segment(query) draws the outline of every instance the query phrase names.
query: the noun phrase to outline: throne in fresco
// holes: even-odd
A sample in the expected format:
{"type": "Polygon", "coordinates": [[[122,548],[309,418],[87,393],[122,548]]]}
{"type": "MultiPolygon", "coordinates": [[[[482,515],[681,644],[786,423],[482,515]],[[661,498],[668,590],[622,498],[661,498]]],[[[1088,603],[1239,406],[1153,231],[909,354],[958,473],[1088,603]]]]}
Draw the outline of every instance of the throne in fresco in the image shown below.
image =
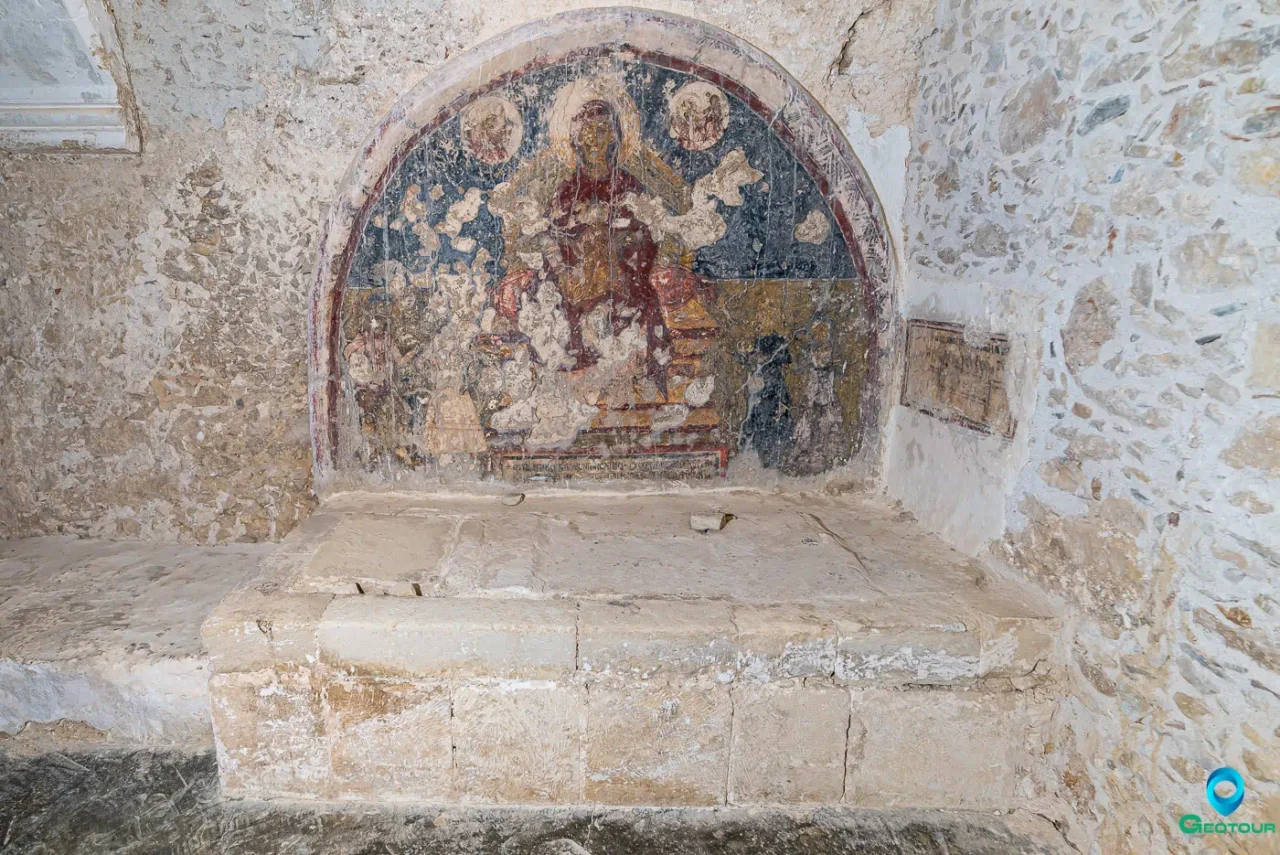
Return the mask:
{"type": "Polygon", "coordinates": [[[695,22],[624,8],[569,14],[513,32],[445,66],[383,121],[346,178],[327,226],[312,307],[312,427],[320,507],[204,625],[220,777],[228,794],[493,804],[679,805],[833,803],[1009,807],[1023,783],[994,770],[1026,768],[1023,735],[1037,715],[1032,700],[1002,688],[1042,681],[1054,618],[1041,601],[1014,583],[991,586],[984,570],[874,501],[799,489],[875,474],[892,269],[886,229],[873,193],[844,138],[806,92],[771,60],[730,35],[695,22]],[[729,529],[704,535],[692,523],[709,510],[729,529]],[[645,490],[575,490],[589,479],[645,490]]]}

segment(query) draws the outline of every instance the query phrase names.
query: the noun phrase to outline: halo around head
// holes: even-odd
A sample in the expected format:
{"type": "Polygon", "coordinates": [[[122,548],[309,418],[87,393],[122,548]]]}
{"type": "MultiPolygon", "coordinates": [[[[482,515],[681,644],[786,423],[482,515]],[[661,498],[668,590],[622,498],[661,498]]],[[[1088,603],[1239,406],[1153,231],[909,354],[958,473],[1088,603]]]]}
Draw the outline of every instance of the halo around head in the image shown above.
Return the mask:
{"type": "Polygon", "coordinates": [[[494,96],[481,98],[464,108],[460,118],[460,134],[462,146],[466,152],[476,159],[491,166],[505,162],[515,155],[523,138],[524,126],[520,112],[508,99],[494,96]]]}
{"type": "Polygon", "coordinates": [[[571,166],[575,165],[576,157],[572,139],[573,119],[584,105],[591,101],[603,101],[611,106],[617,118],[621,135],[618,154],[619,162],[625,162],[637,147],[641,124],[639,111],[619,75],[601,74],[592,77],[573,81],[558,91],[553,102],[548,121],[551,148],[562,161],[571,166]]]}
{"type": "Polygon", "coordinates": [[[723,138],[729,122],[729,102],[723,91],[717,87],[704,81],[695,81],[685,85],[670,96],[668,108],[669,131],[671,136],[682,148],[692,151],[701,151],[711,148],[723,138]]]}

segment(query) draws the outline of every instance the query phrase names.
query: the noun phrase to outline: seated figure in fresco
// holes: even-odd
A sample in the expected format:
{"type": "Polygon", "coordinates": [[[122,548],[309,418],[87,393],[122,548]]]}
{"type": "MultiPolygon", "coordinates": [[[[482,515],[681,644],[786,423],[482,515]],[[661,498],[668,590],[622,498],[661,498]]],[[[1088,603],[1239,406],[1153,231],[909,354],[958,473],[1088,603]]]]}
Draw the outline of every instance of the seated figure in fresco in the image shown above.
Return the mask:
{"type": "Polygon", "coordinates": [[[627,194],[644,192],[639,182],[617,163],[620,135],[616,115],[607,103],[597,100],[586,103],[573,119],[573,141],[579,167],[561,186],[553,200],[551,220],[564,266],[558,277],[570,326],[569,353],[576,358],[576,369],[590,367],[600,355],[583,344],[581,327],[583,315],[607,300],[611,305],[611,321],[615,335],[628,325],[636,312],[647,334],[649,375],[662,387],[661,368],[656,362],[661,318],[658,296],[650,280],[657,249],[649,230],[624,203],[627,194]]]}
{"type": "MultiPolygon", "coordinates": [[[[616,336],[638,320],[646,336],[645,372],[661,395],[666,396],[669,331],[664,328],[663,307],[683,304],[705,287],[687,266],[691,259],[670,241],[660,244],[629,203],[641,195],[655,196],[676,213],[688,208],[689,188],[646,146],[623,163],[623,133],[615,106],[600,98],[583,102],[570,120],[573,169],[546,188],[553,190],[543,212],[550,227],[532,243],[515,228],[508,228],[508,268],[493,301],[502,329],[518,330],[521,296],[550,284],[558,289],[569,326],[568,351],[574,372],[593,367],[601,355],[584,340],[583,321],[596,307],[607,306],[612,335],[616,336]],[[529,248],[542,260],[543,267],[536,271],[527,261],[529,248]]],[[[552,166],[544,158],[542,169],[552,166]]]]}

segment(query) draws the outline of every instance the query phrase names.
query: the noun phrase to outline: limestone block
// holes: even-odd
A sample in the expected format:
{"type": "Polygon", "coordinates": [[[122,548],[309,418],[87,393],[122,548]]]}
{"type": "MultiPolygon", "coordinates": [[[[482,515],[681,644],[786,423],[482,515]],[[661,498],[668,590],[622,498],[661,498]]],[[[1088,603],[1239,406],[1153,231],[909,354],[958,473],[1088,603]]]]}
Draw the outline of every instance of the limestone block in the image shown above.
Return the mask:
{"type": "Polygon", "coordinates": [[[587,692],[586,801],[606,804],[707,806],[725,803],[732,707],[727,688],[708,680],[688,680],[672,684],[656,681],[614,685],[592,684],[587,692]]]}
{"type": "Polygon", "coordinates": [[[335,798],[447,800],[451,793],[452,750],[451,739],[451,706],[448,688],[440,684],[377,680],[369,678],[339,678],[326,684],[326,722],[332,761],[335,798]]]}
{"type": "Polygon", "coordinates": [[[317,507],[314,512],[296,527],[258,563],[256,575],[248,587],[261,593],[269,593],[275,590],[284,589],[308,592],[312,589],[298,583],[306,568],[319,550],[325,545],[330,534],[346,517],[326,502],[317,507]]]}
{"type": "Polygon", "coordinates": [[[835,673],[837,680],[847,683],[875,683],[893,685],[908,683],[947,684],[973,680],[979,676],[981,641],[976,618],[962,610],[945,596],[885,601],[839,610],[833,615],[839,634],[835,673]]]}
{"type": "Polygon", "coordinates": [[[982,640],[981,669],[982,676],[1007,677],[1025,677],[1035,671],[1044,671],[1053,652],[1054,640],[1061,629],[1061,621],[1050,618],[1019,618],[983,616],[980,620],[982,640]]]}
{"type": "Polygon", "coordinates": [[[646,679],[658,673],[692,674],[705,670],[730,678],[737,659],[738,649],[735,641],[730,607],[727,603],[703,600],[695,602],[650,600],[625,601],[583,601],[580,606],[579,631],[579,656],[582,669],[590,674],[613,674],[646,679]]]}
{"type": "Polygon", "coordinates": [[[482,589],[490,593],[501,592],[505,595],[524,596],[531,592],[541,593],[546,589],[539,576],[547,541],[546,520],[540,516],[521,512],[508,511],[485,518],[466,518],[459,525],[456,546],[443,562],[443,590],[450,594],[482,589]]]}
{"type": "Polygon", "coordinates": [[[975,679],[980,673],[980,640],[977,632],[939,627],[865,627],[854,631],[842,632],[837,657],[836,678],[844,683],[876,683],[894,685],[909,683],[932,684],[949,684],[975,679]]]}
{"type": "Polygon", "coordinates": [[[1231,466],[1238,469],[1255,468],[1274,478],[1280,476],[1280,415],[1272,415],[1257,420],[1244,430],[1239,433],[1232,443],[1220,455],[1221,459],[1231,466]]]}
{"type": "Polygon", "coordinates": [[[988,693],[961,689],[871,689],[852,691],[853,722],[848,755],[846,802],[867,807],[1009,808],[1020,773],[1028,764],[1021,744],[1028,725],[1017,694],[1009,692],[988,693]]]}
{"type": "Polygon", "coordinates": [[[580,688],[540,682],[502,682],[494,684],[460,686],[454,697],[455,787],[459,800],[465,803],[517,804],[579,804],[583,797],[582,735],[585,715],[585,692],[580,688]]]}
{"type": "Polygon", "coordinates": [[[1056,638],[1062,631],[1062,621],[1038,593],[1024,586],[1008,583],[978,591],[972,602],[973,609],[979,613],[978,624],[982,639],[981,670],[983,676],[1021,678],[1031,675],[1033,671],[1040,676],[1047,676],[1056,638]]]}
{"type": "Polygon", "coordinates": [[[358,583],[367,593],[389,592],[398,582],[429,584],[453,540],[455,522],[448,518],[425,518],[417,516],[385,516],[370,514],[353,514],[343,518],[323,539],[318,548],[299,571],[294,583],[299,589],[351,594],[358,583]]]}
{"type": "Polygon", "coordinates": [[[782,804],[840,802],[844,787],[846,738],[849,730],[850,703],[847,689],[821,686],[806,687],[797,682],[788,684],[746,685],[734,689],[734,718],[729,781],[729,801],[734,804],[782,804]]]}
{"type": "Polygon", "coordinates": [[[837,632],[835,623],[811,607],[798,605],[738,605],[733,608],[733,623],[737,630],[736,640],[740,649],[739,660],[740,671],[745,678],[760,681],[772,679],[831,675],[835,667],[837,632]]]}
{"type": "Polygon", "coordinates": [[[483,676],[507,678],[551,679],[568,676],[575,668],[576,607],[572,602],[527,600],[404,598],[375,596],[336,597],[323,616],[318,633],[323,661],[357,673],[408,676],[483,676]]]}
{"type": "Polygon", "coordinates": [[[315,661],[318,655],[316,633],[320,618],[333,596],[325,593],[295,594],[277,591],[267,594],[254,590],[234,591],[210,613],[201,628],[201,635],[214,672],[253,671],[291,664],[301,666],[315,661]]]}
{"type": "Polygon", "coordinates": [[[230,795],[326,797],[330,781],[330,764],[322,713],[321,692],[308,671],[268,670],[245,673],[214,674],[210,682],[210,700],[219,774],[224,792],[230,795]]]}
{"type": "Polygon", "coordinates": [[[1249,384],[1257,389],[1280,393],[1280,323],[1259,323],[1252,350],[1251,369],[1249,377],[1249,384]]]}

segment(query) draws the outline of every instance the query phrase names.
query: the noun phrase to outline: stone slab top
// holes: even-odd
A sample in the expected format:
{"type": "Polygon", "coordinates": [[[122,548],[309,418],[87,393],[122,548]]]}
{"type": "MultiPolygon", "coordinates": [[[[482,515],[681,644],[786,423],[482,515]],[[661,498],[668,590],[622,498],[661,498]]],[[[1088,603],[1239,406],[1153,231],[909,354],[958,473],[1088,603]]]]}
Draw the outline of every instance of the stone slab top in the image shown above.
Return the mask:
{"type": "Polygon", "coordinates": [[[966,612],[1000,618],[1052,617],[1055,613],[1043,596],[1025,581],[999,576],[980,561],[957,552],[906,515],[880,502],[859,497],[732,490],[657,494],[575,493],[529,491],[518,504],[504,504],[502,493],[430,496],[376,493],[347,493],[329,497],[303,526],[289,537],[264,569],[269,588],[297,593],[386,594],[415,597],[600,600],[641,599],[724,600],[742,604],[893,603],[892,611],[966,612]],[[733,516],[723,530],[703,533],[690,528],[690,515],[720,511],[733,516]]]}
{"type": "Polygon", "coordinates": [[[203,636],[215,673],[312,670],[392,680],[646,680],[653,678],[771,681],[813,677],[843,684],[960,684],[986,678],[1041,679],[1051,659],[1060,624],[1048,600],[1023,581],[1001,576],[921,529],[909,516],[868,499],[736,490],[632,494],[531,491],[520,498],[499,493],[440,495],[343,494],[329,499],[262,562],[257,577],[225,598],[204,623],[203,636]],[[696,531],[689,517],[712,512],[732,516],[720,531],[696,531]]]}

